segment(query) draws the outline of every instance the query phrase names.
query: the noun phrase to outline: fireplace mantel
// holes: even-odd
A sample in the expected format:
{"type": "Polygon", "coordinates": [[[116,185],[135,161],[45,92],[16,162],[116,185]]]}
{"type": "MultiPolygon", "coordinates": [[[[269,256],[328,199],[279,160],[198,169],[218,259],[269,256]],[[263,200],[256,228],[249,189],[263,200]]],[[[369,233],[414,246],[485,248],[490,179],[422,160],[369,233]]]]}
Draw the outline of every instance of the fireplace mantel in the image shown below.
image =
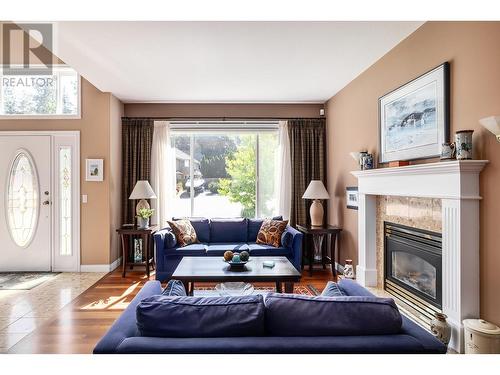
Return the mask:
{"type": "Polygon", "coordinates": [[[351,172],[358,180],[359,203],[358,216],[358,252],[357,279],[360,284],[367,286],[377,286],[376,249],[376,195],[386,195],[431,198],[438,198],[442,200],[443,271],[443,312],[448,315],[448,321],[452,327],[452,338],[449,346],[462,353],[463,349],[463,319],[479,317],[479,202],[481,198],[479,187],[479,173],[489,161],[481,160],[463,160],[432,163],[391,168],[384,168],[351,172]]]}

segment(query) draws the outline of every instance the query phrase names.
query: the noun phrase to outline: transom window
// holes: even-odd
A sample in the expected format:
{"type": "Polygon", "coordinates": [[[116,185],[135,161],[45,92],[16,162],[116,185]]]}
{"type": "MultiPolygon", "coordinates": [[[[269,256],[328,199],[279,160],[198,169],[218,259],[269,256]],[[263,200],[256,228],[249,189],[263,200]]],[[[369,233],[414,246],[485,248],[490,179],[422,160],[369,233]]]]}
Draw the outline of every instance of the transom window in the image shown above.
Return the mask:
{"type": "Polygon", "coordinates": [[[52,75],[10,75],[0,74],[0,117],[15,118],[23,117],[36,118],[58,117],[71,118],[80,118],[80,78],[76,71],[66,66],[54,66],[52,69],[52,75]]]}
{"type": "Polygon", "coordinates": [[[279,139],[277,123],[205,123],[201,124],[183,123],[171,123],[171,145],[175,155],[175,197],[172,210],[173,216],[218,217],[270,217],[277,214],[277,203],[275,187],[279,139]]]}

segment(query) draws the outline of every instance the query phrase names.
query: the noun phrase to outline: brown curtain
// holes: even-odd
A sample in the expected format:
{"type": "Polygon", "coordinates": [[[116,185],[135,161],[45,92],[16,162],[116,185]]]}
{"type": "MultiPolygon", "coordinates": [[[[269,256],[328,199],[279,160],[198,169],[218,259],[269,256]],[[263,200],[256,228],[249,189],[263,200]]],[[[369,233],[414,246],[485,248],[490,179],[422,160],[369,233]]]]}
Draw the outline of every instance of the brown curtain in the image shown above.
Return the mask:
{"type": "Polygon", "coordinates": [[[151,154],[154,126],[154,121],[151,119],[122,118],[122,214],[122,224],[135,222],[135,201],[129,200],[129,197],[137,180],[150,180],[151,166],[151,154]]]}
{"type": "MultiPolygon", "coordinates": [[[[290,225],[294,226],[297,224],[310,224],[309,208],[312,202],[308,200],[301,199],[311,179],[321,179],[326,187],[326,128],[324,119],[296,119],[288,121],[292,169],[291,204],[290,225]]],[[[326,205],[324,205],[326,218],[326,205]]]]}

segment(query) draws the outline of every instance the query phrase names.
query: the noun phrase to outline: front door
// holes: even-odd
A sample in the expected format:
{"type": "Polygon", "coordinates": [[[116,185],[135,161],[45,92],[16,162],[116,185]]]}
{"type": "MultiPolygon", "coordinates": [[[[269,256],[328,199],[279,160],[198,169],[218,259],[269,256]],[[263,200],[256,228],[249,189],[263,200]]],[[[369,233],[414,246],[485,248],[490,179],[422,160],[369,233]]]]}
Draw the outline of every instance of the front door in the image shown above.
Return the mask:
{"type": "Polygon", "coordinates": [[[51,271],[51,140],[50,135],[0,135],[0,271],[51,271]]]}

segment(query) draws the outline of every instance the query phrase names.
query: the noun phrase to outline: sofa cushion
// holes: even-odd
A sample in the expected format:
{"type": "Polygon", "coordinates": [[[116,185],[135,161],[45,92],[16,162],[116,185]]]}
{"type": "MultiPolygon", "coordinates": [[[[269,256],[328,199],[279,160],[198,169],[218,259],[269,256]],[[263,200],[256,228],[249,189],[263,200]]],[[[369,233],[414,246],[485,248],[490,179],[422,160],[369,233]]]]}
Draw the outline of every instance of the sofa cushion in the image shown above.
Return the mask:
{"type": "Polygon", "coordinates": [[[287,295],[272,293],[265,298],[266,314],[266,327],[268,334],[275,336],[332,336],[373,335],[395,334],[401,332],[402,318],[393,300],[389,298],[367,297],[328,297],[320,296],[314,297],[298,295],[287,295]]]}
{"type": "Polygon", "coordinates": [[[202,243],[198,243],[196,244],[191,244],[183,247],[179,247],[175,249],[174,253],[179,254],[182,256],[201,255],[205,255],[207,251],[207,245],[202,243]]]}
{"type": "Polygon", "coordinates": [[[293,234],[290,232],[285,230],[282,235],[281,238],[281,246],[284,247],[292,247],[293,241],[293,234]]]}
{"type": "Polygon", "coordinates": [[[237,243],[243,243],[247,242],[247,218],[235,218],[233,219],[211,219],[210,224],[210,236],[211,242],[216,243],[230,243],[228,242],[237,243]]]}
{"type": "Polygon", "coordinates": [[[162,295],[167,296],[187,296],[186,291],[183,283],[179,280],[170,280],[165,288],[162,292],[162,295]]]}
{"type": "Polygon", "coordinates": [[[374,294],[373,294],[368,290],[360,285],[354,280],[348,279],[341,279],[338,284],[339,288],[342,290],[345,295],[352,296],[361,296],[374,297],[374,294]]]}
{"type": "Polygon", "coordinates": [[[164,245],[165,249],[173,248],[177,245],[177,241],[174,232],[170,229],[164,232],[164,245]]]}
{"type": "Polygon", "coordinates": [[[199,217],[195,217],[183,218],[175,217],[171,219],[174,221],[185,219],[189,220],[195,230],[199,241],[202,242],[210,242],[210,224],[208,218],[199,217]]]}
{"type": "Polygon", "coordinates": [[[263,299],[261,295],[229,297],[172,297],[157,295],[141,300],[136,309],[136,317],[138,330],[142,336],[169,337],[229,337],[252,336],[262,336],[265,332],[263,299]]]}
{"type": "Polygon", "coordinates": [[[245,243],[212,243],[207,246],[207,255],[212,256],[221,256],[227,251],[239,252],[244,251],[249,251],[249,246],[245,243]]]}
{"type": "MultiPolygon", "coordinates": [[[[248,234],[247,241],[250,242],[256,242],[257,236],[262,224],[264,220],[264,219],[259,218],[255,218],[253,219],[248,219],[248,234]]],[[[282,216],[276,216],[271,219],[275,220],[283,220],[282,216]]]]}
{"type": "Polygon", "coordinates": [[[278,248],[281,244],[281,239],[282,235],[286,229],[288,221],[282,221],[269,219],[265,219],[258,233],[256,243],[265,244],[271,245],[278,248]]]}
{"type": "Polygon", "coordinates": [[[285,256],[290,255],[292,249],[288,248],[280,247],[276,248],[276,247],[270,245],[251,243],[248,244],[249,250],[249,252],[251,256],[260,256],[264,255],[281,256],[285,256]]]}
{"type": "Polygon", "coordinates": [[[329,281],[325,287],[325,288],[321,294],[322,296],[329,297],[343,296],[345,295],[336,282],[329,281]]]}
{"type": "Polygon", "coordinates": [[[181,247],[184,246],[195,243],[199,243],[196,232],[190,221],[186,219],[175,221],[167,221],[175,235],[177,242],[181,247]]]}

